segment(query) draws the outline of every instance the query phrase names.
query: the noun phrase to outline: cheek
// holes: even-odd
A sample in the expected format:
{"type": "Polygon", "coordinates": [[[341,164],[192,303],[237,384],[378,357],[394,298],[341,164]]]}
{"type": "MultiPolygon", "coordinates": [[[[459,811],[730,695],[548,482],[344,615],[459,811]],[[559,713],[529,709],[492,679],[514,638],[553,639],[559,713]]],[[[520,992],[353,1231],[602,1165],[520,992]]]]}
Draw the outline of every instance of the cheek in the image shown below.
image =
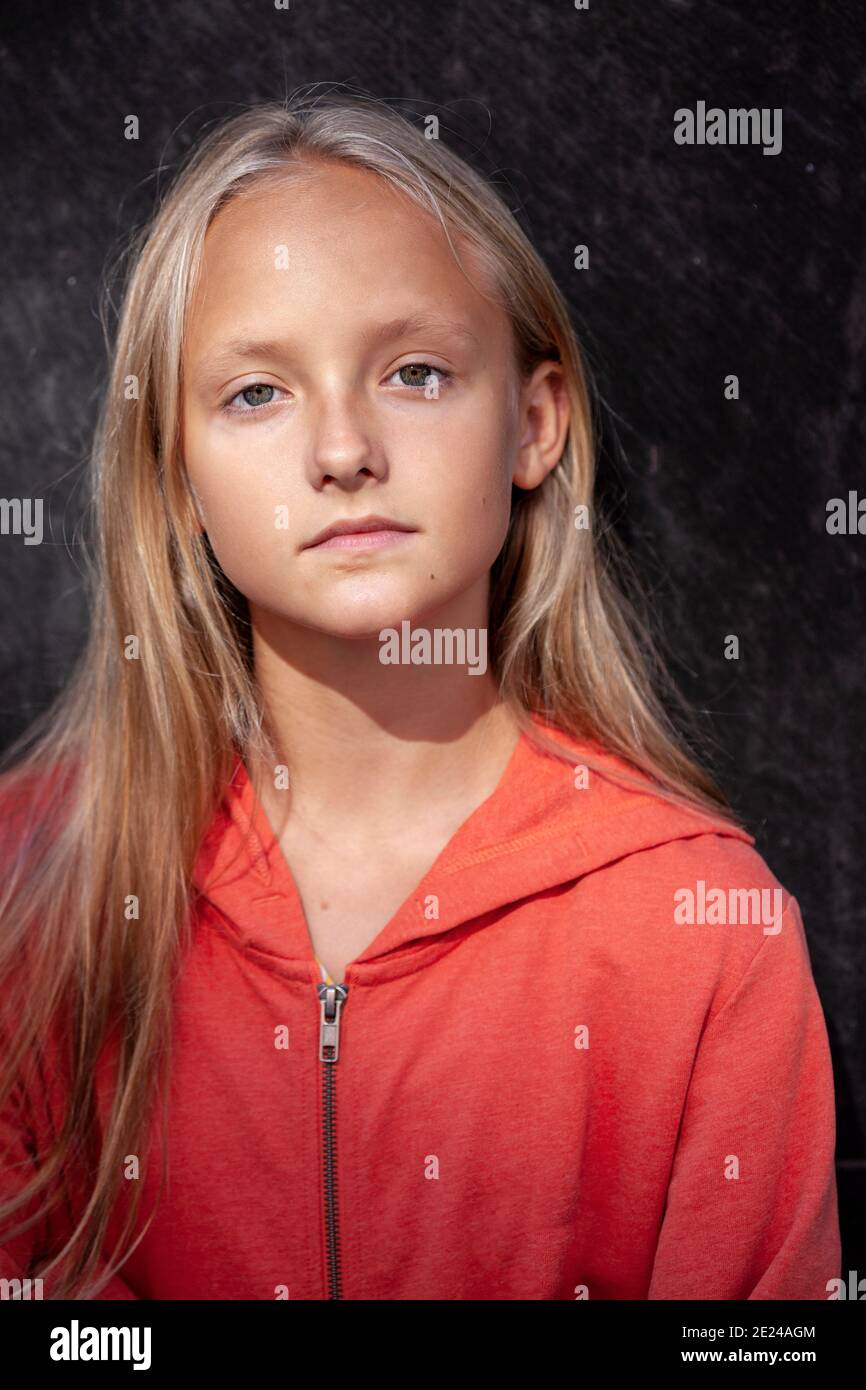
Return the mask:
{"type": "Polygon", "coordinates": [[[294,533],[291,522],[292,501],[264,465],[249,458],[241,441],[206,437],[189,431],[185,445],[188,476],[211,547],[222,569],[239,590],[248,596],[257,579],[272,566],[285,565],[286,550],[294,533]]]}
{"type": "Polygon", "coordinates": [[[502,426],[500,417],[479,420],[477,416],[470,427],[457,430],[448,441],[444,457],[436,474],[436,506],[443,533],[454,543],[496,553],[504,541],[510,519],[513,463],[510,457],[511,442],[508,430],[502,426]]]}
{"type": "Polygon", "coordinates": [[[211,487],[206,503],[210,544],[222,569],[235,586],[249,598],[255,597],[255,588],[265,574],[278,571],[286,562],[290,531],[276,524],[278,519],[270,499],[258,496],[255,490],[230,488],[224,489],[217,485],[211,487]]]}

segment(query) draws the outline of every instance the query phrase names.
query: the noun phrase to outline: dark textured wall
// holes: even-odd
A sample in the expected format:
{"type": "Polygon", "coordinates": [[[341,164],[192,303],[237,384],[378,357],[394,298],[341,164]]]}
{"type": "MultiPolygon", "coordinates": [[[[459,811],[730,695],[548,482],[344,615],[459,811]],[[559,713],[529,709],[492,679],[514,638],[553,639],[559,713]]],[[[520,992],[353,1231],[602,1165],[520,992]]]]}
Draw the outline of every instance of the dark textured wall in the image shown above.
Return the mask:
{"type": "Polygon", "coordinates": [[[775,872],[800,901],[832,1043],[839,1101],[839,1174],[846,1268],[866,1268],[864,1130],[866,1115],[863,860],[866,832],[864,682],[866,535],[828,535],[827,500],[866,490],[864,447],[866,20],[858,0],[830,4],[675,2],[574,6],[563,3],[315,3],[150,3],[15,6],[4,14],[2,53],[6,116],[3,150],[7,244],[2,263],[2,496],[44,496],[50,518],[41,547],[0,536],[3,742],[8,742],[63,683],[86,621],[80,585],[81,470],[104,368],[96,295],[105,257],[150,211],[156,190],[206,124],[249,101],[278,97],[304,83],[348,82],[442,121],[442,136],[497,179],[571,304],[605,403],[601,492],[645,576],[677,679],[706,720],[717,750],[717,772],[775,872]],[[676,108],[707,106],[782,108],[784,144],[776,156],[753,146],[679,146],[672,139],[676,108]],[[139,142],[122,138],[128,113],[141,118],[139,142]],[[724,638],[739,635],[741,659],[724,660],[724,638]],[[573,268],[573,247],[588,244],[590,269],[573,268]],[[724,399],[724,377],[739,377],[739,400],[724,399]]]}

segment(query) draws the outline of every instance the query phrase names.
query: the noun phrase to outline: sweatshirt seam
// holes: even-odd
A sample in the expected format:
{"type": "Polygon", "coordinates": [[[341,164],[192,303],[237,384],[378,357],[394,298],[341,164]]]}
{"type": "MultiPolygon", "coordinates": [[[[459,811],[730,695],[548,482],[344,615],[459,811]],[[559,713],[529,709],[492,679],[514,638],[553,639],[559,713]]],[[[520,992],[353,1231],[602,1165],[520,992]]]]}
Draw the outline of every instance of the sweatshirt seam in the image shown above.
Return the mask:
{"type": "MultiPolygon", "coordinates": [[[[475,852],[440,870],[445,876],[500,855],[504,855],[546,839],[555,839],[560,830],[572,830],[576,831],[581,851],[587,853],[587,844],[578,829],[586,824],[586,816],[579,816],[557,825],[557,834],[552,833],[550,827],[546,826],[530,835],[504,841],[475,852]]],[[[685,834],[676,834],[675,839],[693,838],[709,834],[734,834],[736,838],[754,839],[738,827],[727,827],[713,821],[709,826],[699,826],[685,834]]],[[[658,801],[654,796],[641,794],[638,801],[626,807],[619,807],[593,819],[593,827],[620,816],[633,814],[643,808],[645,804],[658,801]]],[[[625,848],[623,854],[641,851],[625,848]]],[[[657,843],[671,843],[669,839],[657,843]]],[[[655,844],[642,848],[656,848],[655,844]]]]}
{"type": "MultiPolygon", "coordinates": [[[[775,937],[766,934],[746,965],[728,997],[705,1027],[704,1033],[715,1027],[722,1017],[735,1002],[753,969],[759,962],[759,958],[775,937]]],[[[793,895],[789,893],[782,915],[779,934],[783,931],[786,919],[789,919],[791,906],[796,901],[793,895]]]]}
{"type": "MultiPolygon", "coordinates": [[[[546,839],[552,839],[549,829],[543,829],[532,834],[501,842],[473,852],[448,866],[443,866],[440,871],[445,877],[477,863],[481,863],[491,858],[507,855],[546,839]]],[[[565,822],[562,828],[568,830],[575,829],[584,822],[576,819],[565,822]]],[[[578,833],[577,837],[581,850],[586,851],[585,842],[578,833]]]]}

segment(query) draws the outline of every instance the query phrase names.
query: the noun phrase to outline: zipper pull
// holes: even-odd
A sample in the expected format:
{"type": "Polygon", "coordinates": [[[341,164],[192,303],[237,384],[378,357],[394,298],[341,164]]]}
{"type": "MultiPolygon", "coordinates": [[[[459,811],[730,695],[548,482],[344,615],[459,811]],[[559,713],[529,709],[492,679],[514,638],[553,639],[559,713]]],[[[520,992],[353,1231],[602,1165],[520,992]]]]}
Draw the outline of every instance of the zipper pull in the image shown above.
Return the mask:
{"type": "Polygon", "coordinates": [[[330,1063],[336,1062],[339,1054],[339,1029],[341,1008],[348,994],[348,985],[328,984],[324,982],[316,986],[321,1004],[319,1060],[330,1063]]]}

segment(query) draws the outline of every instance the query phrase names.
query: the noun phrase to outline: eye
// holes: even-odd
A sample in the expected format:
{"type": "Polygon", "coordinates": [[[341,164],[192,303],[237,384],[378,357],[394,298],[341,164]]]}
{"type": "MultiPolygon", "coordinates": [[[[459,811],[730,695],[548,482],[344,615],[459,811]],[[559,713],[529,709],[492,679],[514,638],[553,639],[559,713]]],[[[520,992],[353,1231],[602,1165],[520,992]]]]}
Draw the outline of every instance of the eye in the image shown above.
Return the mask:
{"type": "Polygon", "coordinates": [[[222,405],[222,409],[227,413],[243,413],[247,414],[260,413],[268,406],[275,403],[274,394],[280,389],[268,383],[260,382],[248,384],[222,405]],[[243,405],[238,405],[234,403],[241,400],[245,401],[243,405]]]}
{"type": "Polygon", "coordinates": [[[433,399],[450,381],[453,374],[449,371],[422,361],[405,364],[398,368],[392,375],[401,375],[401,380],[399,384],[409,387],[420,393],[425,393],[430,382],[430,394],[433,399]],[[402,376],[403,372],[411,375],[409,381],[402,376]]]}
{"type": "MultiPolygon", "coordinates": [[[[429,396],[434,399],[451,380],[453,374],[446,369],[440,368],[426,362],[421,361],[405,364],[397,369],[391,376],[400,376],[399,384],[407,387],[419,394],[427,395],[429,386],[429,396]]],[[[225,413],[250,415],[263,412],[271,405],[276,403],[275,394],[281,389],[264,382],[254,382],[246,386],[225,402],[221,408],[225,413]]]]}

